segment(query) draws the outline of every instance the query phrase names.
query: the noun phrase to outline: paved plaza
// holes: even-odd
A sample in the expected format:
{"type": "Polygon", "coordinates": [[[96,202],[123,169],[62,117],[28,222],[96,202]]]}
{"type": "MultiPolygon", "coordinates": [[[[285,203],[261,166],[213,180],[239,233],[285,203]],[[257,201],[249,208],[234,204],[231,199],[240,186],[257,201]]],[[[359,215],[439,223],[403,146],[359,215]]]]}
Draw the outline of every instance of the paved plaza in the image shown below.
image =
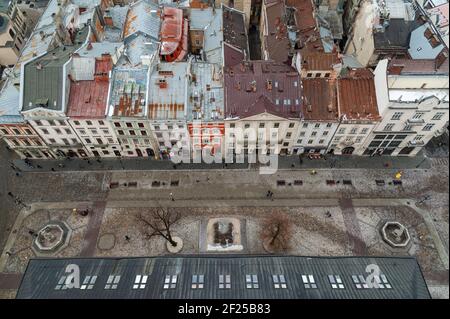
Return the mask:
{"type": "Polygon", "coordinates": [[[145,227],[138,217],[161,206],[181,214],[181,219],[172,229],[174,235],[183,239],[182,253],[191,254],[205,253],[205,227],[212,218],[227,218],[240,221],[240,235],[244,254],[266,254],[261,237],[264,218],[274,213],[281,213],[287,216],[292,226],[292,235],[287,254],[309,256],[355,255],[360,256],[415,256],[419,262],[433,296],[437,298],[448,297],[448,243],[449,239],[448,202],[448,158],[426,158],[426,168],[402,168],[400,182],[394,177],[400,170],[394,167],[372,168],[316,168],[316,174],[311,174],[311,169],[285,168],[272,175],[260,175],[258,170],[250,168],[185,170],[181,169],[160,170],[70,171],[29,171],[17,177],[2,160],[6,182],[2,186],[2,213],[7,217],[1,233],[2,253],[0,259],[0,298],[14,297],[17,286],[29,259],[38,256],[32,248],[35,233],[51,221],[63,221],[72,231],[68,244],[58,251],[48,255],[53,257],[98,256],[154,256],[168,254],[165,241],[160,237],[148,238],[145,227]],[[412,241],[404,248],[393,248],[383,241],[380,230],[386,221],[401,222],[408,230],[412,241]],[[88,206],[89,214],[85,217],[72,210],[88,206]],[[22,204],[16,204],[8,192],[20,197],[22,204]],[[272,199],[266,196],[268,190],[273,191],[272,199]]]}

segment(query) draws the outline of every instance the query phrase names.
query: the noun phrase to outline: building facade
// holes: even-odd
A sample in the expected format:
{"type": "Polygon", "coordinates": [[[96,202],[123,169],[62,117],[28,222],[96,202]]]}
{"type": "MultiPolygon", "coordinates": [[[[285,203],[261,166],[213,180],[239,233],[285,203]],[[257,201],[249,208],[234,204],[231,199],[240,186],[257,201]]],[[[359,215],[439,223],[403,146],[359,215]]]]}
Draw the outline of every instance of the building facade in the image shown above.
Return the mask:
{"type": "Polygon", "coordinates": [[[382,120],[374,129],[366,143],[364,155],[414,156],[435,136],[442,134],[448,124],[449,115],[448,78],[448,59],[437,69],[435,61],[394,60],[389,62],[385,60],[380,61],[375,71],[376,90],[377,94],[379,109],[382,120]]]}

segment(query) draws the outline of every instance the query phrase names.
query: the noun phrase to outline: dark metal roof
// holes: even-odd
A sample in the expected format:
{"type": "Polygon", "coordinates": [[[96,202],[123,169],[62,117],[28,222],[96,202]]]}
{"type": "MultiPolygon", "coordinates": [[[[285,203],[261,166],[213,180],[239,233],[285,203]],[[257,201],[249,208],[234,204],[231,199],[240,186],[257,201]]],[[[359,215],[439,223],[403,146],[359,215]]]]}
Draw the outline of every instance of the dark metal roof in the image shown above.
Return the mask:
{"type": "Polygon", "coordinates": [[[138,299],[142,298],[159,299],[323,299],[348,299],[373,298],[394,299],[404,298],[413,299],[429,299],[430,295],[418,263],[414,257],[327,257],[224,255],[197,255],[193,256],[181,255],[176,256],[141,257],[131,258],[85,258],[63,259],[31,259],[22,280],[17,296],[20,299],[30,298],[41,299],[59,298],[64,299],[83,298],[87,299],[112,298],[138,299]],[[365,271],[369,264],[376,264],[381,271],[380,276],[384,275],[391,288],[357,288],[351,277],[361,275],[365,278],[370,274],[365,271]],[[77,264],[80,269],[80,283],[83,284],[87,276],[97,276],[91,287],[64,289],[65,268],[70,264],[77,264]],[[192,275],[204,275],[204,288],[192,289],[192,275]],[[219,275],[230,275],[231,288],[227,289],[219,289],[219,275]],[[332,288],[328,275],[339,275],[344,288],[332,288]],[[312,275],[317,288],[313,289],[305,287],[302,275],[312,275]],[[275,288],[273,275],[284,275],[286,288],[275,288]],[[258,287],[247,288],[246,275],[257,275],[258,287]],[[176,285],[172,288],[164,289],[165,280],[167,275],[172,276],[176,275],[176,285]],[[116,289],[105,289],[110,276],[121,276],[116,282],[116,289]],[[145,284],[136,284],[136,279],[148,276],[145,284]]]}
{"type": "Polygon", "coordinates": [[[391,49],[402,49],[406,50],[409,48],[410,36],[411,32],[419,26],[421,22],[417,20],[410,21],[406,21],[403,19],[394,19],[389,19],[389,25],[385,28],[384,32],[378,32],[374,33],[374,41],[375,49],[381,51],[385,51],[391,49]]]}
{"type": "Polygon", "coordinates": [[[63,110],[62,100],[63,84],[63,68],[65,63],[70,59],[72,55],[85,41],[88,35],[89,31],[88,27],[84,27],[83,29],[77,32],[73,45],[67,46],[59,46],[40,57],[32,61],[25,66],[24,75],[23,92],[23,111],[27,111],[43,105],[47,108],[53,110],[63,110]]]}
{"type": "Polygon", "coordinates": [[[295,69],[288,65],[271,61],[250,61],[226,68],[224,78],[226,90],[225,99],[225,114],[229,117],[237,117],[244,118],[256,114],[248,109],[254,106],[263,106],[252,109],[256,110],[264,109],[267,103],[260,104],[258,101],[261,96],[265,96],[277,109],[277,113],[286,118],[299,118],[301,110],[301,98],[300,77],[298,73],[295,69]]]}

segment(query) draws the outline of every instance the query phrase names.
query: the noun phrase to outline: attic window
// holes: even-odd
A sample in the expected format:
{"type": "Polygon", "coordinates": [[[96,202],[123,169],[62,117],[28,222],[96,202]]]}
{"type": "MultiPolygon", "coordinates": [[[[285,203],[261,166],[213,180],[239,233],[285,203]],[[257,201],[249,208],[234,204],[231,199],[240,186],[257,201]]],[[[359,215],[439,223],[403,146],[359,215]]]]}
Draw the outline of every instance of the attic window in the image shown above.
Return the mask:
{"type": "Polygon", "coordinates": [[[332,288],[335,289],[344,289],[344,285],[340,276],[338,275],[329,275],[328,277],[332,288]]]}
{"type": "Polygon", "coordinates": [[[313,275],[302,275],[302,281],[306,289],[313,289],[317,288],[317,284],[316,283],[313,275]]]}
{"type": "Polygon", "coordinates": [[[248,275],[250,274],[246,275],[246,288],[249,289],[253,289],[251,288],[258,289],[259,287],[259,285],[257,275],[253,274],[254,275],[248,275]]]}
{"type": "Polygon", "coordinates": [[[137,275],[135,279],[134,286],[133,284],[133,289],[143,289],[145,288],[147,283],[148,277],[147,275],[137,275]]]}
{"type": "Polygon", "coordinates": [[[219,275],[219,289],[230,289],[231,287],[231,276],[229,275],[219,275]]]}
{"type": "Polygon", "coordinates": [[[176,288],[177,280],[177,275],[171,275],[173,276],[167,275],[166,274],[163,288],[166,289],[172,289],[176,288]]]}
{"type": "Polygon", "coordinates": [[[273,278],[274,288],[277,289],[281,289],[279,288],[285,289],[287,288],[286,281],[284,275],[273,275],[272,278],[273,278]]]}
{"type": "Polygon", "coordinates": [[[95,282],[96,282],[97,276],[86,276],[84,280],[82,285],[81,285],[80,289],[85,290],[85,289],[89,290],[93,289],[95,282]]]}
{"type": "Polygon", "coordinates": [[[119,281],[120,281],[121,276],[117,275],[118,276],[110,275],[108,278],[107,282],[104,289],[107,290],[111,289],[113,290],[117,289],[119,281]]]}
{"type": "Polygon", "coordinates": [[[203,289],[204,287],[204,275],[193,275],[192,278],[192,283],[191,288],[194,289],[203,289]]]}

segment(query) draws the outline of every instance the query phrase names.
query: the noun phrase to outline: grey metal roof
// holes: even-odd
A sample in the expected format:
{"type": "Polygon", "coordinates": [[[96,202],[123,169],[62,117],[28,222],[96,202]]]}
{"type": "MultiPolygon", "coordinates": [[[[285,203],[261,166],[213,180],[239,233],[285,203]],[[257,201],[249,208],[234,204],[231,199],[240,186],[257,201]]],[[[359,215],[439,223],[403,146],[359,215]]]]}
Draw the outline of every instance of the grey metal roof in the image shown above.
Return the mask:
{"type": "Polygon", "coordinates": [[[15,84],[11,81],[8,81],[0,92],[0,124],[6,124],[19,123],[24,122],[23,116],[20,113],[19,101],[20,93],[18,88],[13,85],[15,84]]]}
{"type": "Polygon", "coordinates": [[[126,258],[86,258],[64,259],[30,259],[16,297],[20,299],[98,299],[102,298],[147,299],[372,299],[389,299],[414,298],[429,299],[430,295],[419,266],[415,258],[411,257],[324,257],[228,255],[185,255],[175,256],[167,256],[126,258]],[[352,277],[360,275],[367,277],[366,267],[371,264],[376,264],[381,271],[380,277],[389,283],[379,288],[358,288],[352,277]],[[69,289],[65,286],[66,267],[71,264],[80,267],[80,289],[75,288],[69,289]],[[328,275],[336,275],[340,276],[343,287],[332,288],[328,275]],[[203,288],[192,288],[193,275],[203,275],[203,288]],[[230,288],[219,288],[221,274],[222,282],[226,283],[226,276],[229,275],[230,288]],[[308,280],[313,278],[316,288],[311,285],[307,288],[303,278],[306,274],[308,280]],[[258,284],[248,288],[247,275],[258,284]],[[276,289],[273,275],[277,275],[280,286],[276,289]],[[164,287],[166,283],[166,276],[170,276],[168,287],[164,287]],[[280,285],[284,278],[286,287],[280,285]],[[172,278],[177,282],[171,286],[172,278]]]}
{"type": "Polygon", "coordinates": [[[141,0],[130,5],[126,20],[124,26],[124,36],[125,38],[139,31],[144,33],[150,36],[155,40],[159,40],[159,35],[161,24],[160,10],[158,5],[148,0],[141,0]]]}
{"type": "Polygon", "coordinates": [[[410,41],[409,48],[408,52],[412,59],[435,59],[436,57],[442,50],[445,46],[442,42],[434,47],[431,45],[430,40],[426,38],[425,34],[426,30],[431,30],[431,27],[429,23],[426,23],[412,31],[410,41]]]}
{"type": "Polygon", "coordinates": [[[384,32],[374,32],[374,38],[375,48],[379,50],[386,50],[392,48],[397,48],[408,49],[409,45],[410,37],[411,33],[419,24],[418,20],[408,21],[401,19],[397,19],[391,18],[389,21],[389,25],[385,28],[384,32]]]}
{"type": "Polygon", "coordinates": [[[224,92],[221,69],[220,65],[201,62],[192,62],[190,72],[193,78],[188,87],[188,100],[187,121],[200,120],[207,122],[212,121],[223,120],[224,116],[224,92]]]}
{"type": "Polygon", "coordinates": [[[26,64],[24,69],[23,92],[23,104],[22,111],[27,111],[46,103],[48,109],[57,110],[62,110],[63,78],[63,66],[69,60],[71,56],[85,41],[89,32],[89,28],[85,27],[76,34],[74,45],[68,46],[61,46],[54,49],[42,56],[26,64]]]}
{"type": "Polygon", "coordinates": [[[190,30],[204,30],[204,45],[203,49],[205,58],[207,62],[214,63],[223,64],[222,57],[222,46],[224,38],[222,25],[223,23],[223,14],[221,8],[214,8],[209,7],[205,9],[197,9],[191,8],[189,11],[190,30]]]}

